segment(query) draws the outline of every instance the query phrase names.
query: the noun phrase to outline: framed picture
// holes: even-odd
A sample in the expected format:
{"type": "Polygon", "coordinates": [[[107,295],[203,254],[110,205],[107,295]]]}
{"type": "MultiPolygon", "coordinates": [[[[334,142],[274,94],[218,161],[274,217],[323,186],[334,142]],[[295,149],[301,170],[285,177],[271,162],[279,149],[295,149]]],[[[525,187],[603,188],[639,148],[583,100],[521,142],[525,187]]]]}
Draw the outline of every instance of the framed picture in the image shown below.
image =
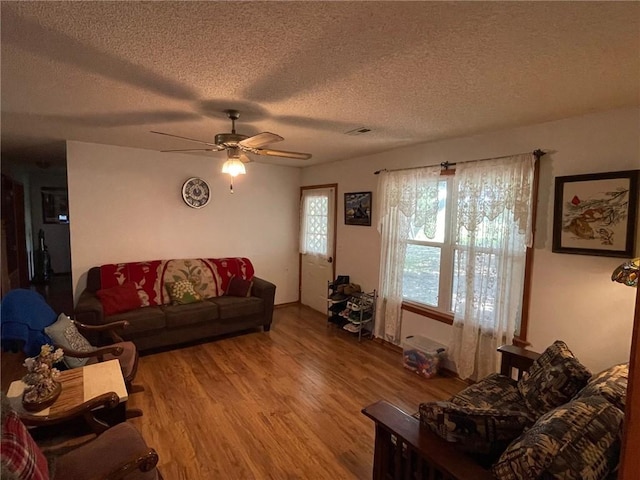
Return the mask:
{"type": "Polygon", "coordinates": [[[69,223],[68,194],[66,188],[46,187],[42,187],[41,190],[42,201],[43,223],[48,224],[65,224],[69,223]]]}
{"type": "Polygon", "coordinates": [[[371,220],[372,192],[356,192],[352,193],[345,193],[344,206],[345,204],[345,225],[371,226],[371,220]]]}
{"type": "Polygon", "coordinates": [[[634,253],[638,192],[639,170],[557,177],[555,181],[555,190],[552,252],[563,253],[619,257],[632,257],[634,253]]]}

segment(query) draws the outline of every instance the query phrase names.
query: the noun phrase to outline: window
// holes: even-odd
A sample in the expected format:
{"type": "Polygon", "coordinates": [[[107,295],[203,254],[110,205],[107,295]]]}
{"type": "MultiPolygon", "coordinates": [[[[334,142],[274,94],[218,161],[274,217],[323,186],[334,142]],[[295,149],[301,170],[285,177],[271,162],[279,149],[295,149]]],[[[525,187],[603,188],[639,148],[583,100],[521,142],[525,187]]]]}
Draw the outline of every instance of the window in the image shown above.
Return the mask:
{"type": "Polygon", "coordinates": [[[333,234],[332,227],[332,223],[329,218],[332,206],[333,188],[304,190],[302,194],[301,205],[301,222],[300,245],[300,254],[317,255],[323,257],[329,257],[333,254],[330,250],[332,249],[331,236],[333,234]]]}
{"type": "MultiPolygon", "coordinates": [[[[451,191],[451,177],[438,181],[438,206],[434,237],[430,239],[425,232],[425,226],[416,226],[414,221],[410,222],[405,258],[403,280],[403,298],[412,302],[434,308],[442,312],[451,312],[452,262],[452,250],[450,228],[451,202],[447,193],[451,191]]],[[[422,199],[418,199],[418,207],[427,203],[422,199]]]]}
{"type": "Polygon", "coordinates": [[[462,378],[493,370],[495,363],[492,357],[498,345],[515,338],[526,303],[525,289],[527,258],[527,247],[531,247],[536,175],[536,164],[533,154],[521,154],[515,156],[465,163],[458,166],[455,176],[440,176],[439,167],[428,167],[383,173],[380,180],[381,216],[379,227],[382,245],[380,269],[381,320],[376,327],[376,335],[398,343],[402,318],[401,309],[414,311],[453,325],[451,352],[462,378]]]}
{"type": "MultiPolygon", "coordinates": [[[[464,228],[457,230],[456,219],[456,207],[453,197],[455,182],[453,175],[438,181],[438,210],[434,238],[428,238],[423,227],[417,227],[411,221],[407,241],[403,277],[403,300],[419,309],[424,306],[437,319],[452,323],[456,294],[465,295],[465,284],[458,284],[458,279],[466,276],[466,267],[469,263],[468,253],[470,243],[476,244],[475,261],[483,265],[475,270],[476,283],[480,282],[482,277],[490,278],[489,272],[496,270],[500,251],[498,226],[507,224],[514,225],[513,211],[503,211],[492,221],[485,219],[477,226],[473,241],[468,230],[464,228]]],[[[499,283],[492,283],[489,288],[490,293],[485,300],[484,314],[488,322],[494,309],[499,287],[499,283]]],[[[419,199],[418,209],[422,206],[419,199]]],[[[479,198],[478,202],[486,201],[479,198]]]]}

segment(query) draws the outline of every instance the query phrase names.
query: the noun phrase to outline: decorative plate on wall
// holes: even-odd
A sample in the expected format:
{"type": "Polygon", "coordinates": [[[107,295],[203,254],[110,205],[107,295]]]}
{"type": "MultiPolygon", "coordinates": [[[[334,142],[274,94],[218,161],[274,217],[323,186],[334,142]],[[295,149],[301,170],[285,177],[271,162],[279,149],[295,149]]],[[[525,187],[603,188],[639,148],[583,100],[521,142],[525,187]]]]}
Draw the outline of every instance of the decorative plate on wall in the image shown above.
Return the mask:
{"type": "Polygon", "coordinates": [[[202,208],[210,201],[210,188],[206,181],[197,177],[191,177],[183,184],[182,191],[182,195],[183,199],[187,205],[193,208],[202,208]]]}

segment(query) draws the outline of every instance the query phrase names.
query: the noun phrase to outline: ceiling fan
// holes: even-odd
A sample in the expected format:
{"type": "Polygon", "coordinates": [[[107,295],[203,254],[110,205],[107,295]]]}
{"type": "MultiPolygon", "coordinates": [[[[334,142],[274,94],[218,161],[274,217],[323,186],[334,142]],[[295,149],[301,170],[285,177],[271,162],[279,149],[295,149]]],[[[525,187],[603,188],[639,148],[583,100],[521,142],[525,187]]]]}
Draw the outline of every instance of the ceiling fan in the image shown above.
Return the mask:
{"type": "Polygon", "coordinates": [[[263,132],[250,137],[248,136],[236,133],[235,126],[235,121],[239,118],[240,114],[237,110],[225,110],[226,115],[232,121],[232,126],[231,133],[217,133],[213,143],[157,131],[150,131],[153,133],[177,138],[206,145],[210,148],[167,150],[161,150],[161,152],[217,151],[227,150],[228,159],[238,159],[244,163],[251,161],[246,155],[242,155],[242,153],[250,153],[259,155],[272,156],[294,159],[305,160],[311,158],[312,154],[261,148],[267,145],[284,140],[281,136],[268,132],[263,132]]]}

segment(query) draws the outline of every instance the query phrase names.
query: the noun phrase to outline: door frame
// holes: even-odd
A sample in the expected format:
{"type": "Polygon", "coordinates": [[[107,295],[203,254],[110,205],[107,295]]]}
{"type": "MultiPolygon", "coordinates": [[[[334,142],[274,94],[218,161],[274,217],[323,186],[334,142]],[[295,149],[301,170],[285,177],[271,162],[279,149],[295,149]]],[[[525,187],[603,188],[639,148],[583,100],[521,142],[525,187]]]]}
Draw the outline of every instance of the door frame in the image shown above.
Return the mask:
{"type": "MultiPolygon", "coordinates": [[[[303,192],[309,190],[329,188],[334,188],[334,202],[333,223],[334,221],[333,230],[333,252],[331,265],[332,271],[332,277],[335,278],[336,269],[337,223],[337,213],[338,183],[328,184],[305,186],[300,186],[299,204],[301,203],[303,192]]],[[[298,296],[297,303],[301,304],[302,273],[302,254],[299,252],[299,258],[298,273],[299,271],[298,296]]],[[[300,227],[299,225],[298,236],[300,238],[300,227]]],[[[301,220],[302,211],[300,212],[300,218],[301,220]]]]}

